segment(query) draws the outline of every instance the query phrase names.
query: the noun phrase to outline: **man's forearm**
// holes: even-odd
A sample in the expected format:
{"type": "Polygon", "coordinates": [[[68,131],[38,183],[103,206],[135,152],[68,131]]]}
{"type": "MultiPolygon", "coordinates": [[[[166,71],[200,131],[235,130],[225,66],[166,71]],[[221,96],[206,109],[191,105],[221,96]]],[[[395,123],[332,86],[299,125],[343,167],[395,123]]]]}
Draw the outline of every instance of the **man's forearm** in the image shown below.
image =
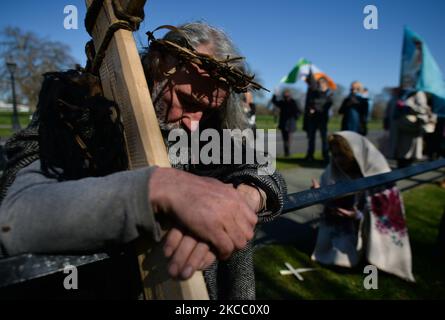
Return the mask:
{"type": "Polygon", "coordinates": [[[2,204],[0,215],[0,238],[7,254],[12,255],[25,252],[44,253],[74,251],[96,250],[111,245],[122,244],[136,239],[140,234],[141,230],[147,232],[155,239],[159,239],[159,229],[148,201],[148,182],[152,169],[148,168],[132,171],[121,172],[101,178],[89,178],[72,181],[59,182],[54,179],[47,178],[40,171],[40,162],[34,162],[19,173],[2,204]]]}

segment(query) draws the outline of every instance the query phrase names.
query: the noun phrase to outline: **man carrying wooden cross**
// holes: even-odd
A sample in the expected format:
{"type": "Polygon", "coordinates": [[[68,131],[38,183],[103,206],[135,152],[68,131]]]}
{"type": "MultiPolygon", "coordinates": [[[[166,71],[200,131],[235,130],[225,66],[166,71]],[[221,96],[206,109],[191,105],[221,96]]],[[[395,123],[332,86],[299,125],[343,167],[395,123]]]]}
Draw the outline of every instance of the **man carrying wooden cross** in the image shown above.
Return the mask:
{"type": "MultiPolygon", "coordinates": [[[[166,215],[175,222],[166,237],[164,252],[170,259],[169,270],[170,276],[187,279],[197,270],[204,270],[210,298],[254,299],[255,295],[252,248],[249,242],[253,237],[256,223],[268,221],[281,212],[286,187],[280,174],[258,175],[259,164],[205,164],[187,161],[174,164],[176,169],[150,167],[126,172],[125,152],[117,105],[99,96],[94,77],[76,71],[46,74],[40,95],[37,111],[29,127],[12,138],[7,145],[9,163],[2,179],[2,203],[0,214],[0,255],[7,256],[26,252],[45,253],[78,252],[118,248],[147,234],[155,240],[160,241],[159,223],[166,215]]],[[[245,67],[241,60],[227,58],[237,56],[234,46],[222,31],[202,23],[191,23],[172,30],[164,38],[168,43],[151,38],[153,43],[142,58],[160,126],[169,148],[168,133],[175,129],[182,129],[189,136],[196,128],[196,122],[201,128],[228,129],[242,129],[246,127],[240,94],[248,86],[250,78],[244,74],[245,67]],[[218,64],[215,60],[227,62],[218,64]]]]}

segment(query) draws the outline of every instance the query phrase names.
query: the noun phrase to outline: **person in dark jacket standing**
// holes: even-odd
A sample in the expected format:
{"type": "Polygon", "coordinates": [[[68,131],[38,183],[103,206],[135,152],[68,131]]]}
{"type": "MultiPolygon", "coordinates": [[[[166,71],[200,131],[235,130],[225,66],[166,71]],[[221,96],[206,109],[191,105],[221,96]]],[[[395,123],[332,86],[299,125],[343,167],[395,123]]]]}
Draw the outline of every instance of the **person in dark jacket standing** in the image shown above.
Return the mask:
{"type": "Polygon", "coordinates": [[[324,161],[329,161],[329,155],[327,139],[327,128],[329,117],[329,111],[332,105],[332,96],[333,94],[328,85],[328,81],[322,77],[317,80],[314,77],[312,73],[310,73],[307,78],[308,88],[304,117],[304,125],[303,129],[306,131],[308,139],[308,148],[305,160],[313,161],[314,157],[316,133],[319,129],[322,142],[322,153],[324,161]]]}
{"type": "Polygon", "coordinates": [[[352,131],[360,134],[366,136],[367,132],[367,121],[368,117],[369,105],[368,99],[361,96],[362,90],[363,92],[363,87],[361,83],[357,81],[351,83],[350,94],[346,97],[341,106],[339,113],[343,115],[341,130],[346,131],[352,131]]]}
{"type": "Polygon", "coordinates": [[[289,90],[284,90],[282,100],[277,99],[276,94],[272,98],[272,103],[277,106],[280,111],[278,127],[281,131],[283,139],[284,149],[286,158],[290,153],[290,145],[291,137],[292,133],[296,131],[296,122],[301,112],[298,105],[297,100],[293,99],[289,90]]]}

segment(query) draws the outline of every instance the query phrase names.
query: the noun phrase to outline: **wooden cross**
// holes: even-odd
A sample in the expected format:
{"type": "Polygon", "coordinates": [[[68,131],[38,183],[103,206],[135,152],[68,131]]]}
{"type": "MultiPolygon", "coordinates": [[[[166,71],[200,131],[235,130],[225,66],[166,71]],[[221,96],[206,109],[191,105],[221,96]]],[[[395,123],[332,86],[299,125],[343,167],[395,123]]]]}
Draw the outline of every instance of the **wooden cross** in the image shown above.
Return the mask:
{"type": "MultiPolygon", "coordinates": [[[[125,137],[129,158],[130,170],[151,165],[166,167],[170,166],[165,145],[161,133],[152,102],[136,45],[131,30],[119,29],[112,34],[111,40],[106,47],[105,56],[100,65],[99,74],[105,97],[116,102],[120,109],[125,130],[125,137]]],[[[144,288],[144,295],[146,299],[208,299],[207,289],[201,272],[196,272],[188,281],[175,281],[168,276],[166,259],[164,258],[159,244],[153,244],[145,246],[146,252],[138,257],[138,261],[144,288]]],[[[123,16],[114,11],[119,6],[124,12],[130,16],[143,10],[146,0],[86,0],[87,7],[98,9],[91,32],[96,53],[99,51],[110,27],[119,23],[117,16],[123,16]]]]}

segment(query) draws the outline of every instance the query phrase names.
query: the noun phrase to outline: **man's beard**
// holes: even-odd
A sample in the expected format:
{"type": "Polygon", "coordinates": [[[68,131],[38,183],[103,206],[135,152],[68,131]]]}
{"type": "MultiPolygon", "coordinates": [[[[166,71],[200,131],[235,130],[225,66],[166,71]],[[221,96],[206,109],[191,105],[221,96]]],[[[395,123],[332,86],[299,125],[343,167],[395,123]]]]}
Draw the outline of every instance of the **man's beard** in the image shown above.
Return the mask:
{"type": "Polygon", "coordinates": [[[156,114],[161,131],[165,132],[169,132],[174,129],[178,129],[182,127],[180,122],[172,123],[168,123],[168,113],[170,108],[167,104],[162,98],[163,92],[166,88],[168,79],[159,83],[154,84],[152,91],[152,97],[156,114]]]}

